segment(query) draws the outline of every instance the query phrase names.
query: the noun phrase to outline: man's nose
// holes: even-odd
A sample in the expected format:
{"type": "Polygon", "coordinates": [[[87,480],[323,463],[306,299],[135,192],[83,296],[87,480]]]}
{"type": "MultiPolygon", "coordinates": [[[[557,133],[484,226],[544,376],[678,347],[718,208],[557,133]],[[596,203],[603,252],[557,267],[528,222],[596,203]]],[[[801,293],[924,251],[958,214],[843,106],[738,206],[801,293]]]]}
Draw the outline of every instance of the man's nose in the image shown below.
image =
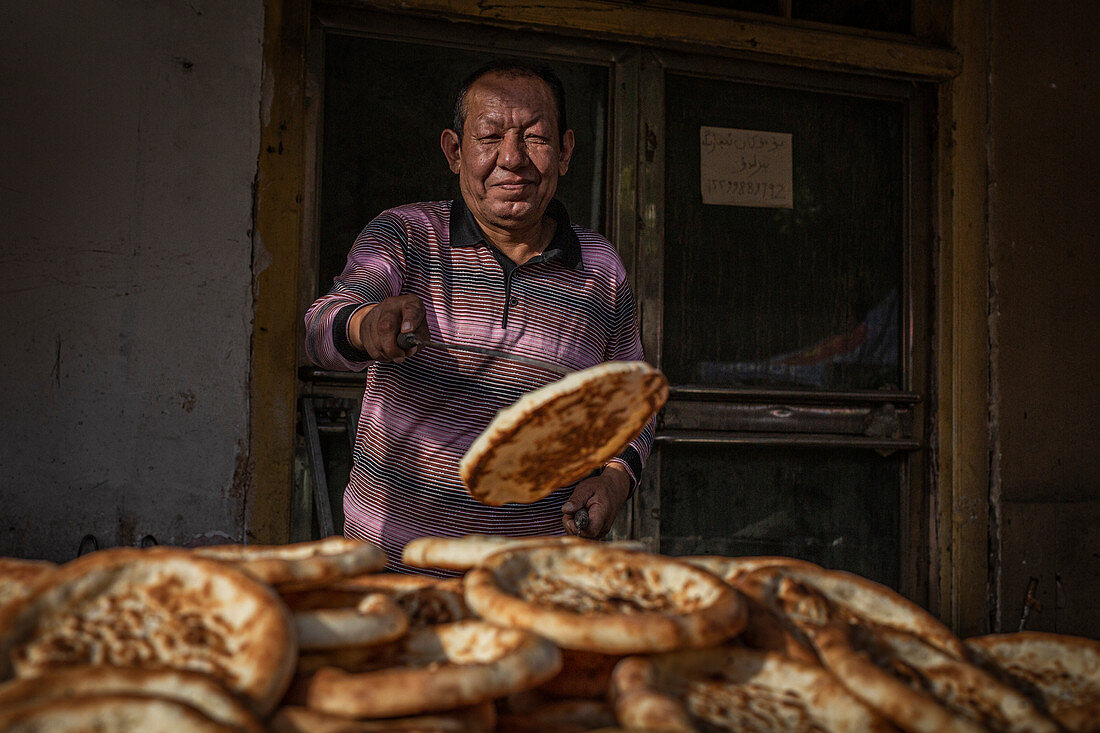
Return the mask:
{"type": "Polygon", "coordinates": [[[507,134],[503,139],[498,158],[500,166],[507,169],[513,169],[523,166],[527,160],[527,152],[525,143],[521,135],[517,134],[507,134]]]}

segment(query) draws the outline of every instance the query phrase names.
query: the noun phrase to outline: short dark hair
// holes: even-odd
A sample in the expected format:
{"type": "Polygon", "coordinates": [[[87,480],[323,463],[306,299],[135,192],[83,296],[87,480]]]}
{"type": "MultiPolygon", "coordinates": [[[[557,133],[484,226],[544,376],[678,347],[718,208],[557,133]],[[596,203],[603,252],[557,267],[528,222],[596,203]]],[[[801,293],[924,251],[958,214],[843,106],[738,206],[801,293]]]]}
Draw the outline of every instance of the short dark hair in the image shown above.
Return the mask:
{"type": "Polygon", "coordinates": [[[454,105],[452,125],[461,142],[466,114],[466,97],[471,86],[482,77],[492,73],[500,74],[509,78],[525,77],[538,78],[548,85],[555,100],[559,138],[559,142],[564,141],[564,134],[568,127],[566,115],[565,92],[563,83],[556,73],[549,67],[515,59],[497,59],[485,64],[466,77],[459,86],[454,105]]]}

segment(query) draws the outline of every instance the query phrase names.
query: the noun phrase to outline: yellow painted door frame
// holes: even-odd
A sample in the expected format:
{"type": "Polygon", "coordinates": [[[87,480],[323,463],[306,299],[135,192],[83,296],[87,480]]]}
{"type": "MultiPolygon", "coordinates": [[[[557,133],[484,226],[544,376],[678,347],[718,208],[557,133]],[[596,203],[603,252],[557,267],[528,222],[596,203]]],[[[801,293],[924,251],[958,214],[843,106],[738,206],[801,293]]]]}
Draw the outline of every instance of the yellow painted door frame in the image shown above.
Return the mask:
{"type": "MultiPolygon", "coordinates": [[[[980,633],[989,627],[989,379],[987,179],[987,3],[929,0],[919,1],[914,23],[922,40],[761,20],[701,7],[657,7],[604,0],[543,0],[538,3],[495,3],[487,6],[475,0],[428,0],[412,4],[399,0],[346,0],[341,6],[427,17],[506,28],[536,29],[654,47],[690,47],[718,55],[767,60],[809,68],[898,76],[939,84],[938,131],[934,203],[936,298],[932,317],[935,381],[929,474],[933,479],[929,548],[932,609],[960,634],[980,633]]],[[[311,7],[309,0],[266,0],[260,147],[255,190],[253,241],[254,318],[250,383],[249,485],[246,501],[246,538],[251,543],[282,543],[288,541],[294,456],[304,214],[302,204],[305,185],[306,55],[311,7]]]]}

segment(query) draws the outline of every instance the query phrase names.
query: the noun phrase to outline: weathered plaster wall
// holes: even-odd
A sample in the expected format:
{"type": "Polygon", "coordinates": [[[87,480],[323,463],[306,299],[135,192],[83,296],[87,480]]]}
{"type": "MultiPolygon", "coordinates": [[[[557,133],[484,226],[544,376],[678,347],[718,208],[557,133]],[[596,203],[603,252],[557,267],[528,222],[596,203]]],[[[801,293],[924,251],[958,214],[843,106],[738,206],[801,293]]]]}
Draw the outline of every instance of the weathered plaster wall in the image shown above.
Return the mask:
{"type": "Polygon", "coordinates": [[[994,291],[995,372],[999,386],[998,417],[1001,518],[1000,628],[1009,632],[1019,626],[1028,580],[1037,578],[1042,611],[1032,611],[1027,628],[1100,636],[1100,383],[1097,366],[1100,357],[1098,287],[1100,280],[1100,139],[1096,126],[1100,115],[1100,58],[1095,33],[1100,26],[1100,3],[1054,0],[1043,3],[994,2],[992,20],[991,250],[994,291]]]}
{"type": "Polygon", "coordinates": [[[252,317],[250,215],[258,145],[263,0],[112,0],[15,0],[0,9],[0,211],[3,221],[0,285],[2,360],[0,399],[4,439],[0,443],[0,554],[65,560],[74,557],[83,534],[95,533],[101,546],[136,543],[150,533],[162,544],[185,544],[208,534],[240,538],[244,496],[235,478],[247,452],[249,354],[252,317]]]}

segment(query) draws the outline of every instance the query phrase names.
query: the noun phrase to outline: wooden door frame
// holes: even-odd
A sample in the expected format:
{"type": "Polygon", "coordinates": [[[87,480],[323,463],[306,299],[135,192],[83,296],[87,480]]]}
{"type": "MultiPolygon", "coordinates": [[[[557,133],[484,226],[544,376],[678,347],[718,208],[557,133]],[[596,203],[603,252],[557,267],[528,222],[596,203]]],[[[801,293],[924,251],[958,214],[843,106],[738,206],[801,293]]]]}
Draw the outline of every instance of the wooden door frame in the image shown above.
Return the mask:
{"type": "MultiPolygon", "coordinates": [[[[349,0],[341,5],[422,17],[512,29],[532,29],[659,48],[679,48],[809,68],[912,78],[939,84],[933,220],[937,247],[933,255],[936,294],[931,314],[934,361],[929,473],[933,477],[930,546],[931,609],[962,635],[987,631],[994,600],[990,595],[989,379],[987,175],[988,99],[988,4],[938,0],[918,0],[914,20],[920,40],[888,34],[840,30],[676,3],[638,5],[618,0],[541,0],[538,4],[480,3],[476,0],[349,0]]],[[[254,198],[253,257],[254,316],[250,386],[249,480],[244,523],[247,542],[286,543],[289,533],[296,409],[300,275],[306,180],[305,141],[307,95],[305,62],[310,20],[310,0],[265,0],[260,148],[254,198]]],[[[628,173],[612,189],[621,203],[631,186],[628,173]]],[[[648,214],[637,200],[637,221],[644,223],[648,214]]],[[[638,134],[636,154],[644,155],[644,135],[638,134]]]]}

